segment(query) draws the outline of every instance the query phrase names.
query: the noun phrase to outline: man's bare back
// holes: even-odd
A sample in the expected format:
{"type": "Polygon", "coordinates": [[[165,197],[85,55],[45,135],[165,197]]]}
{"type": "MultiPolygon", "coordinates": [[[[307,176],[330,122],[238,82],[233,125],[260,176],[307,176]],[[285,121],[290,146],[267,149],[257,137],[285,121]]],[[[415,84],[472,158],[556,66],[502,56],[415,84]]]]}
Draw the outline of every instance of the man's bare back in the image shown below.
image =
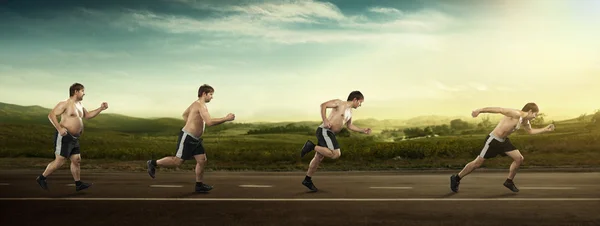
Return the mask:
{"type": "Polygon", "coordinates": [[[493,158],[499,155],[504,156],[510,156],[513,160],[510,166],[508,175],[506,180],[502,185],[514,192],[520,192],[513,181],[516,174],[517,170],[523,162],[524,158],[519,149],[513,145],[508,137],[510,135],[522,127],[528,134],[538,134],[546,132],[554,131],[554,125],[552,124],[542,128],[532,128],[530,121],[536,118],[539,112],[539,107],[533,102],[529,102],[520,110],[508,108],[496,107],[486,107],[478,109],[472,111],[472,117],[476,117],[481,113],[487,113],[502,114],[504,116],[490,134],[486,136],[484,145],[479,155],[474,160],[470,162],[457,174],[453,174],[450,178],[450,189],[454,192],[458,192],[461,179],[468,175],[476,169],[482,166],[485,160],[493,158]]]}
{"type": "Polygon", "coordinates": [[[555,125],[551,124],[543,129],[532,129],[531,126],[530,120],[535,119],[538,113],[529,111],[530,112],[525,112],[521,110],[506,108],[489,107],[491,108],[476,109],[472,113],[472,117],[477,117],[481,113],[500,113],[504,115],[504,116],[497,125],[492,132],[496,137],[501,138],[505,138],[507,137],[519,129],[523,128],[531,134],[536,134],[540,132],[549,131],[553,131],[555,125]]]}
{"type": "Polygon", "coordinates": [[[186,110],[184,113],[184,119],[186,123],[183,129],[184,130],[189,133],[196,137],[201,137],[205,129],[205,122],[201,114],[201,110],[207,110],[206,104],[199,101],[194,101],[186,110]]]}

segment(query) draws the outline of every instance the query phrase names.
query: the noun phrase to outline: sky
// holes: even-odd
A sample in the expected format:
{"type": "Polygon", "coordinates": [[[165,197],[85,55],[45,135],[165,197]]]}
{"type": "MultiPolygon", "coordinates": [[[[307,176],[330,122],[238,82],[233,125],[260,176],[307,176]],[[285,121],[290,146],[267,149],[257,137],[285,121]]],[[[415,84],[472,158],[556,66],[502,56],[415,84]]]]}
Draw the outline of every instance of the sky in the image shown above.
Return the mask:
{"type": "Polygon", "coordinates": [[[424,115],[469,116],[473,109],[485,107],[503,107],[519,109],[528,102],[538,103],[541,112],[553,118],[575,117],[599,109],[600,77],[600,1],[588,0],[569,1],[547,0],[512,1],[502,0],[479,1],[405,0],[364,1],[360,0],[312,1],[271,0],[257,1],[210,0],[206,1],[182,0],[38,0],[0,0],[0,102],[53,108],[60,100],[68,98],[68,87],[77,81],[87,87],[83,103],[87,109],[95,109],[103,102],[109,102],[108,112],[138,117],[179,117],[196,98],[199,85],[208,84],[215,88],[214,99],[208,106],[212,117],[223,117],[228,113],[234,113],[238,122],[320,120],[320,104],[331,99],[346,99],[350,91],[359,90],[366,96],[362,107],[354,111],[355,118],[402,119],[424,115]]]}

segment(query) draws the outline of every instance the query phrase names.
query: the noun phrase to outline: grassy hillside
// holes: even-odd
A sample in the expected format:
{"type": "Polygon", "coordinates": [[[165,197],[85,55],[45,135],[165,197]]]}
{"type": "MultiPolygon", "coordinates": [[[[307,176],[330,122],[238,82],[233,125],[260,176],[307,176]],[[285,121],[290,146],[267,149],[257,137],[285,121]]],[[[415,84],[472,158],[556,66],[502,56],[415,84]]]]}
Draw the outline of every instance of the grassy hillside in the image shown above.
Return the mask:
{"type": "MultiPolygon", "coordinates": [[[[172,131],[178,131],[184,124],[182,119],[169,118],[149,119],[133,117],[110,113],[102,113],[102,115],[90,120],[86,120],[85,124],[86,130],[107,130],[131,133],[142,133],[154,135],[163,135],[172,134],[172,131]]],[[[39,106],[22,106],[4,103],[0,103],[0,124],[50,124],[47,116],[51,109],[44,108],[39,106]]],[[[365,119],[358,119],[353,122],[358,126],[372,128],[374,132],[379,132],[385,129],[402,129],[414,126],[421,126],[446,124],[451,120],[459,117],[436,116],[435,115],[417,117],[406,120],[393,120],[389,119],[381,120],[369,118],[365,119]]],[[[243,134],[252,129],[268,128],[272,127],[293,125],[294,126],[306,126],[311,128],[315,128],[322,122],[318,121],[303,121],[299,122],[274,122],[252,123],[226,123],[226,125],[217,127],[208,127],[206,131],[219,132],[224,132],[232,134],[243,134]],[[234,131],[225,131],[227,130],[236,130],[234,131]]],[[[466,121],[477,121],[462,116],[462,119],[466,121]]]]}
{"type": "MultiPolygon", "coordinates": [[[[321,122],[283,122],[281,123],[259,123],[249,124],[229,123],[207,128],[204,142],[208,155],[210,169],[259,170],[305,170],[315,152],[301,159],[299,155],[300,148],[307,139],[315,141],[314,133],[315,127],[321,122]],[[262,133],[248,134],[250,130],[262,130],[262,133]]],[[[327,170],[374,170],[408,168],[449,168],[458,169],[471,160],[480,152],[486,134],[489,130],[469,135],[453,135],[392,142],[381,139],[380,134],[367,135],[356,133],[349,133],[338,138],[342,151],[342,157],[338,160],[326,159],[321,168],[327,170]]],[[[103,114],[94,119],[86,121],[86,131],[81,140],[84,167],[110,168],[120,164],[117,168],[126,168],[132,170],[143,170],[144,160],[175,154],[177,135],[183,124],[183,120],[166,118],[156,119],[144,119],[112,114],[103,114]]],[[[572,166],[595,167],[600,166],[600,126],[591,127],[592,115],[577,119],[555,122],[557,131],[539,135],[528,135],[520,132],[511,136],[511,140],[521,151],[526,158],[524,167],[559,167],[572,166]]],[[[0,103],[0,168],[13,167],[29,167],[42,168],[53,158],[52,141],[54,130],[46,118],[49,109],[33,106],[26,107],[0,103]]],[[[390,125],[401,126],[399,121],[367,119],[355,122],[360,126],[381,127],[390,125]]],[[[498,158],[486,161],[485,167],[506,168],[511,163],[509,158],[498,158]]],[[[192,169],[193,164],[185,164],[182,169],[192,169]]],[[[437,121],[424,120],[432,123],[437,121]]]]}

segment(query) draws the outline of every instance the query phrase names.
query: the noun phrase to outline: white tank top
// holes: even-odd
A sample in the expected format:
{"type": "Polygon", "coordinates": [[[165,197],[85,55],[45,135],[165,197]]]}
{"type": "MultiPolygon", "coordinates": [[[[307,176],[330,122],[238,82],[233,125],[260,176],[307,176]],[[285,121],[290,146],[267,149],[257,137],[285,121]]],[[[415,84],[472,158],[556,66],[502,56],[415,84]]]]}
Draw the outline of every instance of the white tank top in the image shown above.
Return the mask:
{"type": "Polygon", "coordinates": [[[520,127],[522,123],[523,119],[521,116],[519,119],[519,121],[513,130],[512,129],[513,132],[518,130],[520,127]]]}
{"type": "Polygon", "coordinates": [[[347,123],[351,118],[352,117],[352,113],[351,108],[347,108],[345,111],[344,116],[344,123],[347,123]]]}

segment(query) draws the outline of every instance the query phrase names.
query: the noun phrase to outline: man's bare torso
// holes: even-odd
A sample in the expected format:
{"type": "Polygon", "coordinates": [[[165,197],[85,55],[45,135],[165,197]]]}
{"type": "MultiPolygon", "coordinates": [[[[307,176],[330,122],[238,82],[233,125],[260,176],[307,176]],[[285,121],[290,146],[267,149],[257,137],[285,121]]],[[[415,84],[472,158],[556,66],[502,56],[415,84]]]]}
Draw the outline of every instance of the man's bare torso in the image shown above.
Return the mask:
{"type": "Polygon", "coordinates": [[[529,122],[529,120],[522,119],[522,117],[519,118],[513,117],[504,116],[492,132],[494,135],[500,138],[505,138],[507,137],[519,129],[524,126],[528,126],[529,122]]]}
{"type": "Polygon", "coordinates": [[[200,113],[200,109],[202,108],[206,108],[206,104],[195,101],[189,106],[189,115],[188,115],[186,123],[183,129],[184,130],[192,135],[196,137],[200,137],[202,136],[205,129],[205,122],[200,113]]]}
{"type": "Polygon", "coordinates": [[[83,110],[83,106],[80,101],[75,102],[69,99],[70,100],[65,100],[66,104],[65,107],[65,111],[61,115],[60,125],[67,129],[68,133],[75,136],[80,136],[83,131],[83,121],[82,119],[84,115],[83,110]]]}
{"type": "MultiPolygon", "coordinates": [[[[352,107],[351,106],[347,106],[346,102],[341,100],[338,100],[338,107],[334,108],[332,108],[332,110],[328,118],[329,123],[331,124],[331,128],[328,128],[335,133],[339,133],[342,129],[344,125],[348,120],[351,116],[352,112],[352,107]]],[[[323,124],[320,125],[323,126],[323,124]]]]}

